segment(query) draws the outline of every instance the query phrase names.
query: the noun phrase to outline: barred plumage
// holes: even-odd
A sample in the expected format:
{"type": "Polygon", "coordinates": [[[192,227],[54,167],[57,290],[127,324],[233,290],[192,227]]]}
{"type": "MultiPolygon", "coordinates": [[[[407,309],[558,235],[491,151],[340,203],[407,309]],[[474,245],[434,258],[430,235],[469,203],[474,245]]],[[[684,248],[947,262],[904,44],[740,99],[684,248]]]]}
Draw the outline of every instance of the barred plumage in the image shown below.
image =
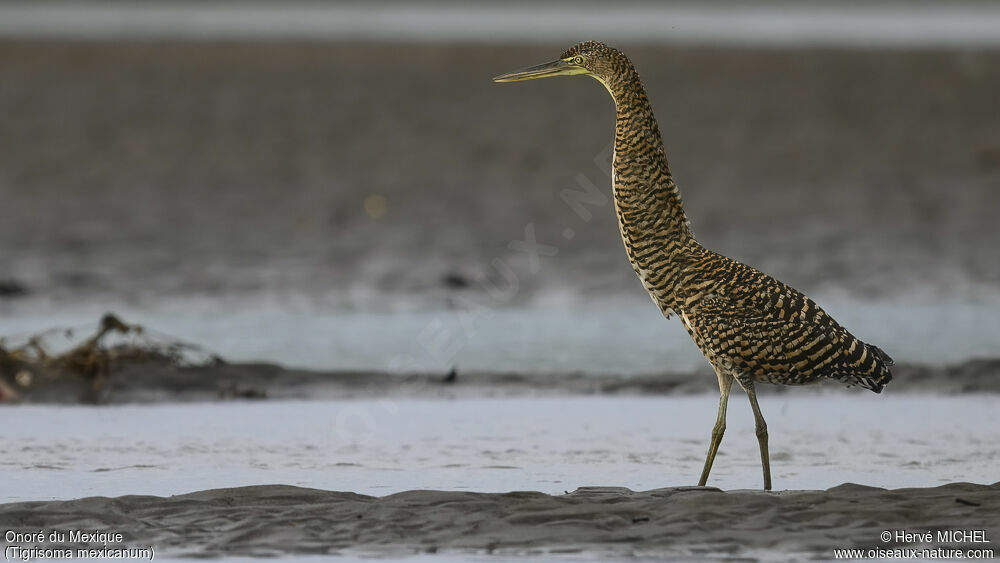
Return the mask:
{"type": "Polygon", "coordinates": [[[600,42],[583,42],[569,49],[556,61],[498,77],[496,81],[512,81],[568,74],[586,74],[599,80],[613,96],[617,111],[613,163],[614,202],[626,253],[640,281],[665,316],[678,315],[692,338],[716,371],[720,387],[719,412],[699,485],[705,485],[725,428],[726,406],[733,379],[747,392],[755,417],[766,490],[771,488],[766,424],[757,404],[754,383],[805,384],[827,378],[879,392],[891,379],[892,359],[878,347],[859,341],[805,295],[756,269],[704,248],[695,238],[683,210],[680,193],[670,173],[659,129],[635,67],[623,53],[600,42]]]}

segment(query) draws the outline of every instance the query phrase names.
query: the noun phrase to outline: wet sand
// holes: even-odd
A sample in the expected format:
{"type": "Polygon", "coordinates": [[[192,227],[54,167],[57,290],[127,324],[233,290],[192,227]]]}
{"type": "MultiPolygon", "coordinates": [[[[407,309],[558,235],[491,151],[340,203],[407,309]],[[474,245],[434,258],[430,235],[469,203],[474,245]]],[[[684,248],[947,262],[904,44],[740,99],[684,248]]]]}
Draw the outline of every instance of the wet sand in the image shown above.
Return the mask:
{"type": "Polygon", "coordinates": [[[763,558],[767,559],[834,558],[834,549],[913,547],[989,548],[992,544],[949,544],[936,542],[880,541],[882,530],[984,530],[985,538],[994,542],[1000,535],[1000,483],[991,486],[956,483],[933,488],[889,490],[846,483],[824,491],[785,491],[778,493],[689,488],[670,488],[636,492],[617,487],[586,487],[568,494],[552,496],[537,492],[483,493],[416,490],[383,497],[274,485],[204,491],[170,497],[133,496],[0,505],[0,528],[22,530],[83,529],[122,532],[125,545],[155,546],[157,554],[208,557],[243,555],[262,556],[354,553],[392,555],[451,552],[532,555],[557,554],[590,554],[603,557],[763,558]]]}

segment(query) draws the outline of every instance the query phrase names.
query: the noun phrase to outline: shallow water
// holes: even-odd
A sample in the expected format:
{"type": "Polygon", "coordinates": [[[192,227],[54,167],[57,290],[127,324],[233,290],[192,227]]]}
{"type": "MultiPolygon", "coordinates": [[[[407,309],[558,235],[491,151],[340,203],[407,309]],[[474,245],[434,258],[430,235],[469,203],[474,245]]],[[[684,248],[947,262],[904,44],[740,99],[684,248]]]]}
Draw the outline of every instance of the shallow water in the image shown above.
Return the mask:
{"type": "MultiPolygon", "coordinates": [[[[20,406],[0,409],[0,425],[7,433],[0,447],[0,502],[140,494],[163,495],[255,484],[284,484],[381,496],[410,489],[435,489],[489,491],[536,490],[554,494],[590,485],[630,487],[633,491],[696,483],[715,416],[716,396],[662,397],[598,397],[437,400],[410,399],[298,402],[221,403],[108,407],[20,406]]],[[[860,393],[856,396],[814,397],[761,397],[761,406],[769,424],[775,489],[825,489],[847,481],[884,487],[933,486],[953,481],[998,482],[1000,404],[992,397],[879,396],[860,393]]],[[[726,488],[759,488],[761,477],[751,414],[744,396],[735,392],[731,401],[728,429],[709,484],[726,488]]]]}
{"type": "MultiPolygon", "coordinates": [[[[304,305],[186,301],[140,307],[125,305],[112,307],[125,320],[203,346],[231,361],[269,361],[287,366],[329,370],[416,371],[445,372],[455,365],[463,372],[513,372],[531,375],[566,373],[636,375],[709,369],[677,318],[666,321],[647,300],[635,305],[591,304],[571,307],[547,307],[467,311],[455,310],[430,310],[390,312],[323,311],[304,305]]],[[[900,364],[948,365],[976,358],[1000,358],[1000,302],[919,304],[821,299],[824,308],[855,335],[886,350],[900,364]]],[[[0,318],[0,336],[27,335],[57,326],[78,327],[83,335],[93,330],[104,309],[82,307],[74,309],[8,308],[0,318]]]]}

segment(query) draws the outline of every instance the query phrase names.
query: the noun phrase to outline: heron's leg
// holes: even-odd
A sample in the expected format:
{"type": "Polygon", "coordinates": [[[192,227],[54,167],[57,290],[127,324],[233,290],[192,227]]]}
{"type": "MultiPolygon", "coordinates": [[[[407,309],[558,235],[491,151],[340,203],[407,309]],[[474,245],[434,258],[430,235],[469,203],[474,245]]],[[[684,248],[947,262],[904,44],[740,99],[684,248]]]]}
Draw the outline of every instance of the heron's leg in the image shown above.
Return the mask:
{"type": "Polygon", "coordinates": [[[732,376],[717,369],[720,391],[720,398],[717,419],[714,427],[712,433],[710,445],[704,467],[699,482],[699,486],[705,486],[726,427],[726,413],[729,396],[733,380],[732,376]]]}
{"type": "Polygon", "coordinates": [[[755,431],[759,443],[765,490],[771,490],[771,478],[769,462],[768,439],[767,426],[759,407],[756,396],[755,388],[752,381],[747,384],[743,385],[749,398],[755,419],[755,431]]]}

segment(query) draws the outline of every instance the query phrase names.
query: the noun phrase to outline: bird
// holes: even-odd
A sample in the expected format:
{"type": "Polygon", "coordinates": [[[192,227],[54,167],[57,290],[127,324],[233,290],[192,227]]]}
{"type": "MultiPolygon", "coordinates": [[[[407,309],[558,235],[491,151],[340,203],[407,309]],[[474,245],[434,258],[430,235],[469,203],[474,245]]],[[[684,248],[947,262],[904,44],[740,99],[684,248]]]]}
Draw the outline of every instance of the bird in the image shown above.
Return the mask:
{"type": "Polygon", "coordinates": [[[622,51],[595,40],[573,45],[556,60],[497,76],[494,82],[512,82],[560,76],[582,75],[594,78],[610,92],[616,107],[612,177],[613,202],[626,254],[644,288],[667,319],[675,314],[716,373],[720,392],[718,410],[699,484],[705,487],[725,431],[728,400],[734,380],[747,394],[754,416],[765,490],[772,490],[767,425],[759,407],[756,392],[757,383],[797,385],[832,379],[879,393],[891,379],[892,358],[880,348],[857,339],[806,295],[757,269],[704,247],[695,237],[683,208],[680,193],[669,168],[662,139],[649,99],[634,65],[622,51]]]}

